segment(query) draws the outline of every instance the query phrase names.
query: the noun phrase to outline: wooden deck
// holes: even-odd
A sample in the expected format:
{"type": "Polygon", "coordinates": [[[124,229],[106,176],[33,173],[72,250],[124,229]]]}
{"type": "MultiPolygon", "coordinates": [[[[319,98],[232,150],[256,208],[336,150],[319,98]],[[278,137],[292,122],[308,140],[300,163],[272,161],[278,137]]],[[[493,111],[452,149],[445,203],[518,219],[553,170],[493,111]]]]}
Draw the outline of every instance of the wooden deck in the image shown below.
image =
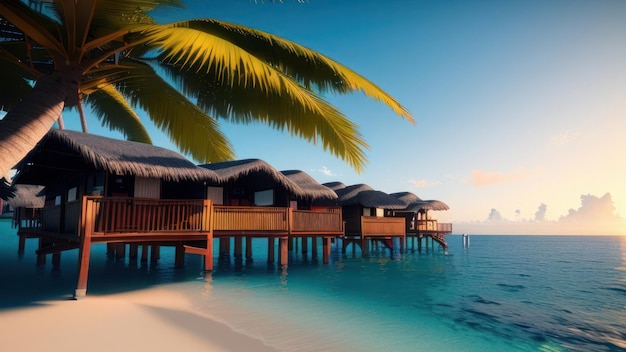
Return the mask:
{"type": "Polygon", "coordinates": [[[343,235],[343,221],[339,208],[326,211],[308,211],[277,207],[253,207],[213,205],[209,200],[174,200],[85,196],[81,200],[69,203],[64,206],[49,206],[42,209],[40,221],[29,222],[37,227],[19,227],[20,243],[26,238],[40,237],[40,248],[36,253],[41,256],[58,253],[67,250],[79,248],[79,277],[75,295],[80,298],[85,295],[91,243],[110,243],[145,245],[168,245],[176,247],[176,260],[183,260],[185,253],[205,255],[205,270],[213,270],[213,239],[228,240],[234,239],[236,244],[254,237],[263,237],[268,239],[269,260],[274,261],[274,242],[279,239],[280,263],[287,265],[288,239],[305,236],[323,238],[323,263],[329,262],[331,239],[343,235]]]}

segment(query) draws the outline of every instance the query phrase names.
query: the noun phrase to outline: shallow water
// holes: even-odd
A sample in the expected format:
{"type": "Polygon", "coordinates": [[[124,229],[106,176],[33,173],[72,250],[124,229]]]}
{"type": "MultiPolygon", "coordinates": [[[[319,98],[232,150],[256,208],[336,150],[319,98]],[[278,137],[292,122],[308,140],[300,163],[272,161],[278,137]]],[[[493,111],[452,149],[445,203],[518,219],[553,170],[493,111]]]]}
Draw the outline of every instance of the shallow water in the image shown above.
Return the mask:
{"type": "MultiPolygon", "coordinates": [[[[185,269],[173,269],[173,251],[164,247],[159,263],[144,263],[107,258],[102,244],[93,247],[90,271],[88,295],[98,295],[167,284],[171,288],[188,296],[197,310],[228,324],[236,330],[259,338],[278,349],[292,351],[332,351],[339,350],[374,351],[624,351],[626,338],[626,237],[514,236],[471,236],[470,248],[463,248],[461,236],[448,236],[450,247],[446,254],[439,247],[426,252],[392,253],[382,249],[372,251],[366,259],[358,251],[342,255],[334,244],[330,265],[323,265],[321,260],[305,257],[297,250],[291,252],[287,269],[266,262],[266,241],[254,241],[254,261],[216,260],[216,270],[203,276],[200,257],[187,255],[185,269]]],[[[1,310],[35,304],[43,299],[70,299],[76,280],[76,250],[63,253],[60,270],[52,270],[49,258],[46,266],[36,266],[34,252],[37,240],[28,240],[25,255],[18,257],[16,232],[4,221],[0,223],[1,310]]]]}

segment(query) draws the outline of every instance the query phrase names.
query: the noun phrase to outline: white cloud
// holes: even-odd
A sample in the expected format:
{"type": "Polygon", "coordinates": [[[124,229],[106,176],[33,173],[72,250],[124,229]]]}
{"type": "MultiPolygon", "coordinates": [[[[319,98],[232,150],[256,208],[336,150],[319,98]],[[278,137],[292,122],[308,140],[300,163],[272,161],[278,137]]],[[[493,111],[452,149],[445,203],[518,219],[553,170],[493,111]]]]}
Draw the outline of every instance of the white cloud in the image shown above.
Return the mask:
{"type": "Polygon", "coordinates": [[[521,167],[509,172],[500,172],[498,171],[494,172],[479,170],[472,170],[472,184],[477,187],[508,183],[512,183],[524,180],[532,177],[539,173],[537,170],[529,170],[523,167],[521,167]]]}
{"type": "Polygon", "coordinates": [[[323,174],[327,176],[337,176],[337,174],[336,174],[329,169],[325,166],[324,166],[320,169],[314,170],[316,171],[323,174]]]}
{"type": "Polygon", "coordinates": [[[430,182],[424,179],[416,180],[417,179],[413,179],[409,180],[409,183],[418,188],[427,188],[435,186],[439,184],[438,182],[430,182]]]}
{"type": "Polygon", "coordinates": [[[558,147],[565,145],[570,143],[577,138],[579,134],[577,133],[572,133],[569,131],[568,131],[555,135],[553,135],[549,140],[550,145],[558,147]]]}

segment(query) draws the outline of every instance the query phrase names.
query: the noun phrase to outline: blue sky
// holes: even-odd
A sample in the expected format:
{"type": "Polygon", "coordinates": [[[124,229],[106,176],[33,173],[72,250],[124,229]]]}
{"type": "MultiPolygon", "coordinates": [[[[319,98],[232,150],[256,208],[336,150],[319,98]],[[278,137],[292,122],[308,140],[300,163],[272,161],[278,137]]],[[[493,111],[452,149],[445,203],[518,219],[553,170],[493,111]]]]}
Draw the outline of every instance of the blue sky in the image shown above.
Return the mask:
{"type": "MultiPolygon", "coordinates": [[[[626,165],[624,161],[626,121],[626,1],[531,0],[487,1],[343,1],[316,0],[258,4],[250,0],[186,0],[187,9],[165,9],[153,14],[161,22],[195,18],[214,18],[241,24],[282,36],[322,53],[360,73],[397,98],[417,120],[415,126],[395,116],[390,109],[360,95],[327,97],[358,125],[371,147],[365,172],[357,175],[348,165],[315,146],[263,126],[223,125],[223,130],[231,138],[239,158],[261,158],[281,170],[301,169],[321,182],[340,181],[346,184],[365,183],[384,192],[410,191],[425,199],[440,199],[452,208],[435,216],[462,226],[481,224],[504,227],[532,221],[541,203],[546,205],[543,220],[556,223],[572,209],[575,213],[592,203],[580,198],[589,194],[615,206],[602,208],[604,212],[626,218],[626,165]],[[493,209],[502,217],[494,224],[493,209]]],[[[155,144],[174,149],[164,137],[155,132],[155,144]]],[[[106,134],[94,119],[90,124],[91,133],[106,134]]],[[[65,121],[71,129],[74,122],[65,121]]]]}

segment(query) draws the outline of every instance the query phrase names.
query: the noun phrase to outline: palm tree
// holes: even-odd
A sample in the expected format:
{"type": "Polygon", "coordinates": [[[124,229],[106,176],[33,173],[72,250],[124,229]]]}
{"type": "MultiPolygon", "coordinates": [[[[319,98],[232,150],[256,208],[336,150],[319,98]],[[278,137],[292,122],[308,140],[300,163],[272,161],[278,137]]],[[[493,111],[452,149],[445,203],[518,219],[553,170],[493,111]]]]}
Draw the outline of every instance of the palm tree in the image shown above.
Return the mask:
{"type": "Polygon", "coordinates": [[[230,142],[220,131],[218,119],[236,123],[260,122],[312,142],[320,141],[325,150],[344,160],[357,171],[362,171],[366,160],[365,151],[368,147],[355,124],[340,111],[322,98],[324,92],[348,93],[358,91],[388,106],[398,115],[413,123],[413,119],[406,109],[392,97],[371,82],[344,66],[314,51],[270,34],[242,26],[211,19],[193,20],[159,25],[149,15],[150,10],[162,5],[183,6],[178,0],[48,0],[51,6],[41,13],[19,0],[1,0],[0,5],[0,70],[3,80],[0,90],[0,107],[8,111],[0,123],[0,176],[7,175],[11,168],[24,157],[59,119],[64,108],[78,108],[85,130],[83,104],[88,105],[104,126],[123,133],[126,139],[150,143],[150,139],[135,109],[143,109],[154,124],[164,132],[180,150],[200,163],[232,159],[234,155],[230,142]]]}

